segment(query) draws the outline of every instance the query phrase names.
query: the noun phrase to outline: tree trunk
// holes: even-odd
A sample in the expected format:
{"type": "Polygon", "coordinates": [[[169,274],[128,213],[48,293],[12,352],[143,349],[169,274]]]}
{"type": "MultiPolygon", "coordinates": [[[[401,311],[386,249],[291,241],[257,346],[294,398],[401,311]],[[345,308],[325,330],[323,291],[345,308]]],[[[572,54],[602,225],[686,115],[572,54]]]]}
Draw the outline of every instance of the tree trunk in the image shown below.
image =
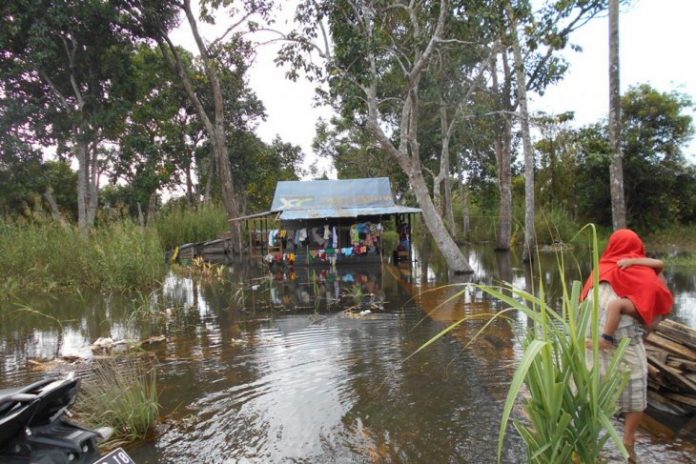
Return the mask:
{"type": "Polygon", "coordinates": [[[459,182],[459,190],[462,207],[462,231],[461,236],[462,240],[467,241],[469,240],[470,226],[470,209],[468,188],[461,158],[459,156],[456,158],[457,162],[457,167],[459,182]]]}
{"type": "Polygon", "coordinates": [[[148,226],[152,225],[153,220],[154,221],[156,214],[157,192],[152,192],[149,198],[148,203],[146,223],[147,227],[148,226]]]}
{"type": "Polygon", "coordinates": [[[88,170],[89,170],[87,178],[88,184],[87,188],[89,193],[87,199],[87,220],[89,227],[94,226],[98,207],[98,190],[99,174],[97,162],[98,154],[94,145],[87,156],[88,162],[88,170]]]}
{"type": "MultiPolygon", "coordinates": [[[[511,159],[512,128],[509,117],[506,113],[499,117],[498,132],[494,143],[498,168],[499,206],[499,217],[495,250],[509,250],[511,241],[512,229],[512,182],[511,159]]],[[[509,67],[507,63],[507,58],[503,55],[502,59],[506,85],[506,89],[503,93],[500,103],[504,110],[509,110],[509,94],[507,90],[511,77],[509,67]]],[[[493,65],[493,86],[498,90],[497,65],[493,65]]]]}
{"type": "Polygon", "coordinates": [[[523,143],[525,191],[525,225],[523,255],[523,260],[531,260],[536,249],[535,244],[535,231],[534,227],[535,215],[534,186],[534,156],[530,133],[527,101],[525,68],[517,30],[517,24],[510,2],[506,6],[510,21],[512,44],[514,56],[517,93],[519,106],[518,110],[523,143]]]}
{"type": "Polygon", "coordinates": [[[444,184],[444,213],[447,223],[449,229],[451,234],[456,240],[457,234],[457,229],[454,217],[453,199],[452,186],[452,181],[450,175],[448,174],[445,179],[444,184]]]}
{"type": "Polygon", "coordinates": [[[457,273],[469,273],[473,271],[469,265],[455,242],[448,232],[440,215],[430,197],[428,190],[427,185],[420,169],[412,169],[408,176],[417,201],[422,210],[422,215],[427,228],[447,262],[450,269],[457,273]]]}
{"type": "Polygon", "coordinates": [[[186,166],[185,170],[186,182],[186,194],[189,205],[194,205],[194,194],[190,159],[186,166]]]}
{"type": "Polygon", "coordinates": [[[468,186],[463,179],[460,185],[460,191],[462,198],[462,240],[468,241],[470,237],[470,210],[468,186]]]}
{"type": "Polygon", "coordinates": [[[626,227],[626,213],[624,193],[623,168],[623,157],[621,145],[621,118],[620,95],[620,81],[618,20],[619,16],[619,0],[610,0],[609,9],[609,103],[609,133],[613,154],[610,169],[610,186],[612,210],[612,221],[614,230],[626,227]]]}
{"type": "Polygon", "coordinates": [[[77,193],[78,215],[78,226],[80,230],[84,232],[88,229],[89,225],[87,212],[88,208],[88,197],[89,193],[88,184],[89,175],[88,164],[88,152],[87,143],[83,141],[77,140],[76,145],[77,150],[78,168],[77,193]]]}
{"type": "Polygon", "coordinates": [[[208,171],[205,188],[203,198],[203,203],[207,203],[211,200],[212,180],[214,176],[214,167],[215,167],[213,154],[211,152],[208,162],[208,171]]]}
{"type": "Polygon", "coordinates": [[[137,207],[138,215],[139,225],[144,228],[146,226],[145,217],[142,210],[142,206],[140,202],[137,202],[137,207]]]}
{"type": "Polygon", "coordinates": [[[53,195],[53,188],[50,186],[48,186],[44,194],[44,196],[49,206],[52,218],[65,229],[68,225],[68,224],[61,212],[53,195]]]}
{"type": "MultiPolygon", "coordinates": [[[[398,149],[392,142],[391,138],[387,136],[380,125],[377,92],[377,83],[379,79],[377,68],[377,61],[374,55],[368,54],[369,66],[369,83],[362,88],[365,93],[368,112],[367,128],[379,142],[382,148],[396,160],[403,171],[408,176],[417,201],[422,211],[424,221],[445,259],[450,270],[456,273],[473,272],[466,260],[447,230],[434,204],[425,181],[420,163],[418,136],[418,86],[421,74],[425,69],[437,43],[441,40],[449,7],[447,0],[442,0],[435,30],[427,46],[414,54],[413,65],[408,72],[407,86],[404,90],[404,101],[401,111],[398,149]]],[[[369,40],[374,32],[369,28],[366,32],[369,40]]]]}
{"type": "Polygon", "coordinates": [[[448,120],[446,103],[441,99],[440,104],[441,139],[440,170],[434,181],[434,191],[435,205],[439,213],[447,219],[449,230],[453,237],[456,237],[456,227],[454,221],[452,202],[452,191],[450,173],[450,159],[449,146],[452,135],[456,116],[450,123],[448,120]],[[444,203],[442,202],[441,185],[444,187],[444,203]]]}

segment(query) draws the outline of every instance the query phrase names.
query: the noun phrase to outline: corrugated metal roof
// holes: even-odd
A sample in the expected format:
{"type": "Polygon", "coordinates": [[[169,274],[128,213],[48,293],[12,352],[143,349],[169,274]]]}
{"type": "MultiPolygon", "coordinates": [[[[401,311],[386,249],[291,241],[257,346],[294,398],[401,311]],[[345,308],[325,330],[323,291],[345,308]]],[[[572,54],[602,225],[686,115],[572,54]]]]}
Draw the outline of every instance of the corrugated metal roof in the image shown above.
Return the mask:
{"type": "Polygon", "coordinates": [[[279,217],[282,220],[296,220],[311,219],[334,218],[352,218],[360,216],[376,216],[398,214],[407,214],[420,213],[421,209],[401,206],[392,206],[390,207],[364,208],[331,208],[313,209],[291,210],[283,211],[279,217]]]}
{"type": "Polygon", "coordinates": [[[281,212],[280,219],[285,220],[316,219],[321,218],[369,216],[411,213],[419,213],[420,209],[395,205],[392,194],[389,178],[377,178],[334,180],[294,181],[282,181],[278,182],[272,205],[271,210],[281,212]]]}

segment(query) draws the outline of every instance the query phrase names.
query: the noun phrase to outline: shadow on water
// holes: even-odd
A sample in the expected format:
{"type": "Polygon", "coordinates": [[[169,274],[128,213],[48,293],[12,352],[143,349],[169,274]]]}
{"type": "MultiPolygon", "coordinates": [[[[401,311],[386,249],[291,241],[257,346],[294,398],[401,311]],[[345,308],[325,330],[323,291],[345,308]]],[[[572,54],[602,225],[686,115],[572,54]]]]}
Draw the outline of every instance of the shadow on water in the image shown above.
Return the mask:
{"type": "MultiPolygon", "coordinates": [[[[336,463],[491,463],[496,462],[497,435],[503,403],[520,349],[518,341],[528,322],[522,317],[494,324],[475,344],[465,347],[484,322],[471,320],[407,362],[403,360],[447,325],[464,317],[500,310],[499,303],[470,288],[442,284],[509,281],[522,288],[538,288],[539,282],[514,254],[475,248],[466,251],[475,272],[473,276],[451,276],[430,247],[418,249],[413,266],[374,266],[269,271],[257,266],[232,264],[225,282],[206,282],[170,274],[161,289],[151,295],[63,297],[53,300],[25,300],[23,309],[13,305],[0,308],[0,386],[21,384],[45,374],[32,368],[30,361],[71,355],[91,357],[90,344],[99,337],[142,339],[152,335],[166,335],[166,342],[150,348],[160,361],[159,377],[162,423],[154,439],[128,450],[139,464],[185,462],[336,463]]],[[[639,454],[651,462],[693,462],[693,445],[675,439],[670,429],[656,425],[640,434],[639,454]]],[[[694,276],[668,272],[668,279],[677,296],[676,318],[694,326],[694,276]]],[[[552,299],[561,297],[555,256],[542,256],[543,282],[552,299]]],[[[524,445],[513,432],[505,445],[504,463],[524,462],[524,445]]],[[[588,272],[574,263],[566,267],[569,273],[588,272]]]]}

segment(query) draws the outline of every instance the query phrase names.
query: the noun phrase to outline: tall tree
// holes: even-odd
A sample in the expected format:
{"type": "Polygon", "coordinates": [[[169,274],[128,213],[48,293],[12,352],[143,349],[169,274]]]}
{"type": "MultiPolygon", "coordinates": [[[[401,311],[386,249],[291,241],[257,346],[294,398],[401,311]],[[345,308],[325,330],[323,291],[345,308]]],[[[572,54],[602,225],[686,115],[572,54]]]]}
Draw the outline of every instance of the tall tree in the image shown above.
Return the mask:
{"type": "Polygon", "coordinates": [[[15,120],[26,143],[57,145],[59,153],[74,155],[78,161],[78,184],[77,188],[78,224],[82,230],[92,225],[96,215],[100,171],[99,156],[103,143],[113,138],[120,128],[127,110],[132,87],[130,68],[131,42],[111,26],[122,6],[118,1],[84,1],[64,0],[57,2],[29,0],[21,2],[4,2],[1,11],[3,25],[0,29],[0,98],[25,106],[24,118],[15,120]]]}
{"type": "MultiPolygon", "coordinates": [[[[220,76],[222,69],[244,65],[251,54],[249,43],[244,40],[244,35],[258,26],[251,18],[266,18],[271,6],[271,2],[246,0],[241,2],[204,0],[200,2],[199,15],[195,14],[190,0],[161,2],[145,0],[131,0],[135,7],[131,12],[132,23],[140,33],[156,41],[164,57],[178,76],[193,108],[205,129],[213,153],[221,187],[223,201],[229,218],[239,217],[240,213],[229,155],[227,125],[226,118],[230,117],[226,107],[220,76]],[[211,97],[211,106],[206,108],[201,90],[196,88],[193,76],[183,63],[180,52],[169,37],[173,24],[170,18],[171,12],[178,10],[184,17],[196,45],[207,80],[207,91],[211,97]],[[231,18],[231,23],[218,38],[210,40],[205,39],[200,27],[201,23],[214,25],[216,16],[231,18]]],[[[238,220],[231,225],[233,240],[239,250],[243,250],[241,226],[238,220]]]]}
{"type": "Polygon", "coordinates": [[[430,195],[430,191],[424,175],[419,138],[419,113],[421,106],[421,82],[436,50],[445,40],[445,23],[451,12],[449,0],[442,0],[434,3],[365,1],[339,0],[341,1],[303,2],[298,10],[298,18],[303,27],[286,38],[291,43],[283,49],[280,60],[314,71],[329,84],[334,103],[340,103],[341,112],[356,124],[365,128],[408,177],[415,197],[422,210],[425,224],[438,246],[450,269],[456,272],[472,272],[471,268],[449,233],[430,195]],[[325,29],[327,19],[334,50],[329,47],[328,33],[324,35],[324,45],[317,45],[313,42],[325,29]],[[311,61],[304,59],[309,51],[317,51],[322,59],[322,67],[313,66],[311,61]]]}
{"type": "Polygon", "coordinates": [[[624,191],[623,162],[623,155],[621,149],[621,110],[620,87],[619,40],[619,0],[610,0],[609,5],[609,133],[613,154],[610,169],[610,185],[612,209],[612,223],[614,230],[626,227],[626,215],[624,191]]]}
{"type": "Polygon", "coordinates": [[[519,119],[523,144],[525,192],[525,215],[523,253],[523,258],[527,260],[532,258],[536,249],[534,224],[535,219],[534,184],[534,153],[531,140],[526,82],[527,84],[525,65],[517,29],[518,25],[516,17],[511,4],[507,4],[506,10],[510,24],[511,39],[514,58],[517,89],[519,119]]]}

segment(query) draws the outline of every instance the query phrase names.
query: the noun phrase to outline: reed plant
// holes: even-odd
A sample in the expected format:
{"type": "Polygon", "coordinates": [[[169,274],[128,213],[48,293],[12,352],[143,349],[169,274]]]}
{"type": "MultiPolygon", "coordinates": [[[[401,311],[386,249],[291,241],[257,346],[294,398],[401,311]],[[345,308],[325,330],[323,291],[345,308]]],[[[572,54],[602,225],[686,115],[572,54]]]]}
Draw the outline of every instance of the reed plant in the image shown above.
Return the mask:
{"type": "Polygon", "coordinates": [[[177,246],[188,243],[192,243],[216,239],[221,234],[229,230],[229,225],[223,205],[212,203],[206,203],[197,206],[196,208],[190,207],[175,206],[160,213],[155,220],[155,226],[163,247],[167,250],[173,249],[177,246]]]}
{"type": "Polygon", "coordinates": [[[91,427],[107,426],[114,428],[113,444],[135,441],[144,438],[157,422],[159,410],[156,374],[155,369],[140,360],[132,361],[125,364],[113,360],[97,361],[90,377],[83,383],[80,396],[76,406],[81,420],[91,427]]]}
{"type": "MultiPolygon", "coordinates": [[[[613,416],[617,409],[617,400],[627,381],[627,374],[619,363],[628,341],[624,340],[614,352],[606,370],[600,370],[599,332],[598,283],[596,274],[592,303],[580,301],[581,284],[577,281],[569,285],[562,283],[563,295],[560,307],[547,302],[542,282],[537,291],[529,292],[507,284],[501,287],[475,285],[480,289],[504,303],[507,307],[491,315],[488,321],[472,339],[471,344],[497,318],[506,318],[513,311],[523,313],[531,322],[522,341],[524,351],[513,377],[505,403],[499,432],[498,461],[501,459],[504,440],[514,406],[521,396],[526,419],[513,418],[513,425],[527,445],[528,462],[550,464],[575,462],[592,464],[596,463],[605,444],[611,439],[626,458],[626,451],[612,421],[613,416]],[[587,349],[587,335],[591,333],[592,349],[587,349]]],[[[469,319],[465,318],[446,328],[420,347],[415,354],[469,319]]],[[[592,227],[593,260],[596,267],[598,260],[598,246],[596,232],[592,227]]],[[[563,271],[563,254],[558,254],[558,263],[563,271]]],[[[456,295],[442,304],[453,300],[456,295]]]]}
{"type": "Polygon", "coordinates": [[[107,224],[84,234],[74,227],[62,227],[54,223],[21,225],[4,223],[0,226],[0,254],[3,258],[3,264],[0,268],[0,282],[4,282],[0,298],[24,291],[43,291],[89,289],[106,289],[127,290],[155,285],[162,278],[166,269],[163,249],[154,230],[145,229],[128,220],[107,224]]]}

